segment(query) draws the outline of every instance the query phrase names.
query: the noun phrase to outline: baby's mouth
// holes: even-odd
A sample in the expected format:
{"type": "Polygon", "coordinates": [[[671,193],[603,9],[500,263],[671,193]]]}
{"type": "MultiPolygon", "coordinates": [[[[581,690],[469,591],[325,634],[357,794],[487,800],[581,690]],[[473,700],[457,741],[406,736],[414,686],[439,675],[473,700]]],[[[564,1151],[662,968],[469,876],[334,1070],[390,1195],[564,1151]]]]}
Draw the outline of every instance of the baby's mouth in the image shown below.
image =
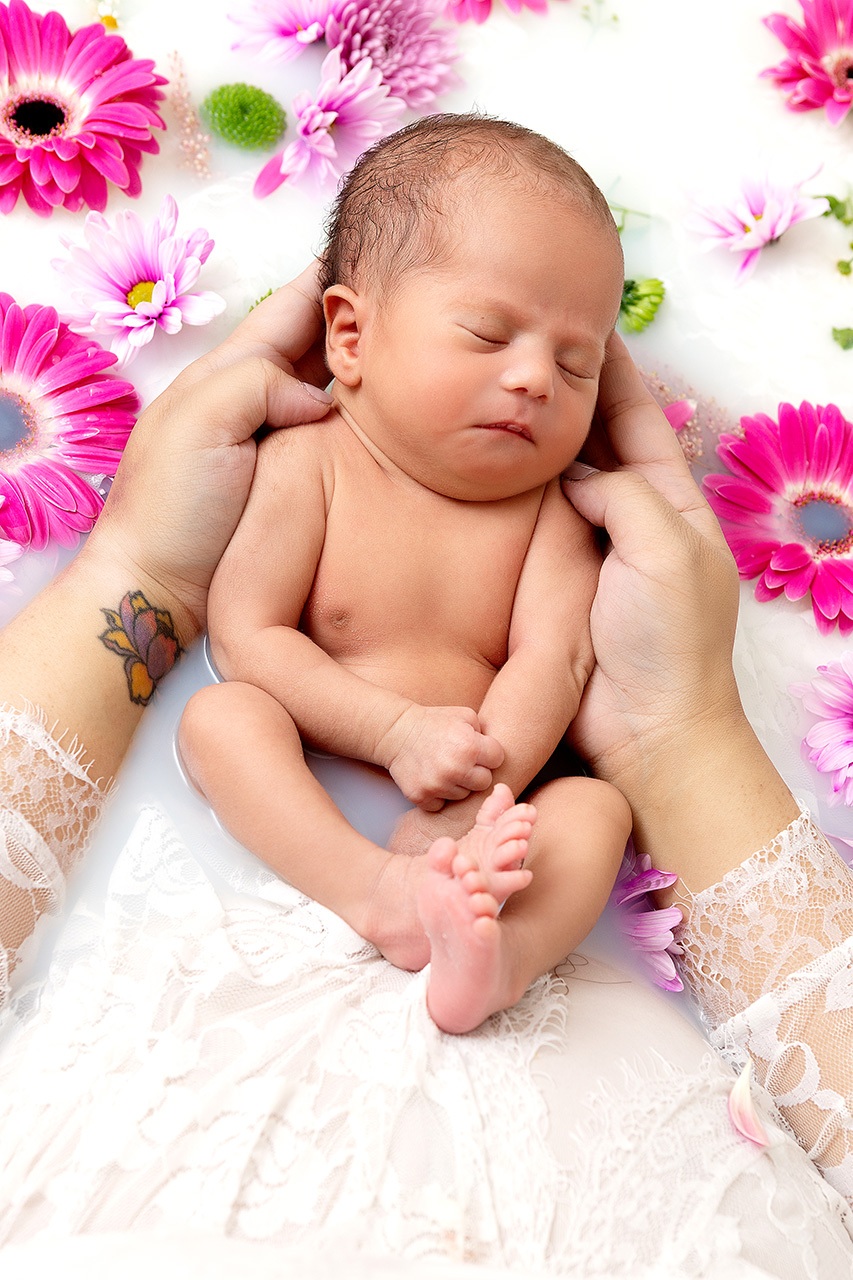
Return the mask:
{"type": "Polygon", "coordinates": [[[528,441],[532,441],[532,436],[529,430],[525,425],[510,421],[498,422],[480,424],[482,429],[489,430],[497,430],[520,436],[528,441]]]}

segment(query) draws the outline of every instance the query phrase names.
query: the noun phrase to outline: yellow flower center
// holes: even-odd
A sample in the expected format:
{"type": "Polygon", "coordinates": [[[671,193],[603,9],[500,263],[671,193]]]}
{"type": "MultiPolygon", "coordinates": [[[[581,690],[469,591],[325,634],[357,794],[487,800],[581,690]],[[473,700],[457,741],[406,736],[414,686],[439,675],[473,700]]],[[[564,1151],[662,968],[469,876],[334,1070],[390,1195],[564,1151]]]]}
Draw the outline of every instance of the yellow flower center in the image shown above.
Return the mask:
{"type": "Polygon", "coordinates": [[[109,30],[118,30],[118,23],[116,18],[110,14],[100,14],[100,20],[103,26],[109,30]]]}
{"type": "Polygon", "coordinates": [[[150,281],[144,281],[136,284],[126,296],[126,301],[131,308],[136,309],[139,304],[145,302],[150,302],[152,298],[156,282],[150,281]]]}

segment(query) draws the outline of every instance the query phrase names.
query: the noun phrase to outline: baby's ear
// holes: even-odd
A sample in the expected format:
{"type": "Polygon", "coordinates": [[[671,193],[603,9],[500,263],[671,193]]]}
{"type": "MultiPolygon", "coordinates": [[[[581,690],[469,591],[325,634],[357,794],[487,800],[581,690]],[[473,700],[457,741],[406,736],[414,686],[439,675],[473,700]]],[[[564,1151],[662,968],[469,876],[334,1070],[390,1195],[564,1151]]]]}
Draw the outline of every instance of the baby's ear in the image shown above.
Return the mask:
{"type": "Polygon", "coordinates": [[[361,329],[364,306],[364,300],[349,287],[337,284],[328,288],[324,294],[323,303],[326,325],[326,358],[331,372],[338,381],[349,387],[355,388],[361,382],[360,349],[361,329]]]}

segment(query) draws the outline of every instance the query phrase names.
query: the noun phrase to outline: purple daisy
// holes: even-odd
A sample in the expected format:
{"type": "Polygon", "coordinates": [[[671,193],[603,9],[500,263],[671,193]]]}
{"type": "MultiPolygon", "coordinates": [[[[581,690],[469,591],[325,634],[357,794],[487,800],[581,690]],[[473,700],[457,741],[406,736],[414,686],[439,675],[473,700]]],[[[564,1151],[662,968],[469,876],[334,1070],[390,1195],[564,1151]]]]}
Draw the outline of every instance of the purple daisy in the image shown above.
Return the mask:
{"type": "Polygon", "coordinates": [[[706,237],[701,248],[705,250],[724,245],[732,252],[741,255],[737,276],[740,280],[754,267],[763,248],[779,239],[784,232],[797,222],[820,216],[830,210],[826,198],[803,196],[800,189],[808,178],[793,182],[773,178],[766,174],[743,182],[741,191],[727,203],[713,206],[695,205],[693,214],[687,219],[688,227],[706,237]]]}
{"type": "Polygon", "coordinates": [[[158,328],[170,335],[179,332],[183,324],[204,325],[225,309],[225,302],[217,293],[192,290],[215,243],[203,228],[195,230],[186,238],[176,235],[178,209],[174,198],[165,196],[159,217],[146,228],[135,212],[123,211],[116,217],[114,230],[100,213],[89,213],[83,226],[88,248],[62,242],[70,252],[70,260],[55,260],[52,265],[71,281],[73,306],[65,317],[77,332],[103,336],[120,362],[128,362],[153,338],[158,328]]]}
{"type": "Polygon", "coordinates": [[[458,56],[452,32],[435,24],[441,13],[441,0],[345,0],[338,14],[329,19],[325,37],[329,46],[340,48],[343,68],[348,71],[369,57],[393,96],[401,99],[412,109],[426,108],[453,83],[451,64],[458,56]]]}
{"type": "Polygon", "coordinates": [[[391,95],[379,72],[367,57],[358,61],[351,71],[344,72],[340,50],[336,48],[330,51],[322,65],[320,87],[315,100],[306,90],[294,98],[293,109],[297,115],[299,136],[264,166],[255,182],[254,193],[260,197],[267,196],[285,182],[312,175],[321,183],[340,176],[353,165],[365,148],[383,136],[390,122],[405,109],[404,101],[391,95]]]}
{"type": "Polygon", "coordinates": [[[678,878],[676,874],[653,869],[649,855],[638,856],[629,840],[624,861],[610,898],[617,909],[619,925],[637,954],[641,964],[655,984],[667,990],[678,991],[683,990],[683,984],[677,972],[673,958],[681,955],[681,948],[675,941],[673,931],[683,920],[682,911],[676,907],[656,909],[651,897],[652,891],[671,886],[678,878]]]}
{"type": "Polygon", "coordinates": [[[853,805],[853,653],[845,652],[840,659],[818,667],[818,676],[812,681],[790,685],[790,692],[802,699],[804,707],[819,718],[802,741],[810,762],[821,772],[832,775],[829,803],[833,807],[840,804],[853,805]]]}
{"type": "Polygon", "coordinates": [[[760,73],[788,94],[787,105],[793,111],[824,109],[831,124],[837,125],[845,118],[853,104],[853,3],[849,0],[800,0],[804,22],[800,27],[787,15],[775,12],[762,20],[786,47],[787,55],[781,63],[760,73]]]}
{"type": "Polygon", "coordinates": [[[71,33],[59,13],[36,14],[21,0],[11,0],[8,6],[0,2],[0,212],[9,213],[21,195],[36,213],[48,216],[57,205],[76,212],[85,205],[101,211],[106,206],[109,181],[132,197],[140,194],[139,168],[143,152],[155,153],[160,149],[151,129],[165,127],[156,109],[163,95],[158,87],[167,82],[154,72],[152,60],[134,60],[122,37],[108,33],[100,22],[71,33]]]}
{"type": "Polygon", "coordinates": [[[323,39],[329,19],[339,11],[343,0],[253,0],[245,13],[229,15],[231,20],[244,28],[245,34],[231,47],[246,49],[257,54],[265,61],[279,60],[285,62],[297,57],[309,44],[323,39]]]}
{"type": "Polygon", "coordinates": [[[828,635],[837,625],[844,636],[853,631],[853,426],[834,405],[814,406],[804,401],[799,407],[781,403],[778,423],[763,413],[739,420],[744,435],[722,434],[716,452],[732,474],[707,475],[702,483],[710,503],[718,517],[743,579],[758,577],[754,595],[763,602],[785,594],[789,600],[799,600],[810,593],[818,631],[828,635]]]}
{"type": "Polygon", "coordinates": [[[81,532],[89,532],[103,504],[102,496],[77,472],[113,476],[140,407],[133,385],[106,372],[116,359],[91,339],[81,338],[60,321],[54,308],[32,304],[22,309],[7,293],[0,294],[0,536],[39,551],[52,539],[66,547],[76,546],[81,532]]]}

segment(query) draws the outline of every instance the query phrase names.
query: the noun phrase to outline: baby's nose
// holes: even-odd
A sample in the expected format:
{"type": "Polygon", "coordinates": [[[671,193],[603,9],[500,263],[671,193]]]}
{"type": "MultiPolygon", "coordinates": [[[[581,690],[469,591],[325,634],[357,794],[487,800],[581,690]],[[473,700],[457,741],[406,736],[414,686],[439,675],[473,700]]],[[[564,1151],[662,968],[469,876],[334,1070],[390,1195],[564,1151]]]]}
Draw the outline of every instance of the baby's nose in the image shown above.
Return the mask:
{"type": "Polygon", "coordinates": [[[550,399],[554,392],[554,368],[553,361],[542,353],[531,351],[518,353],[508,366],[504,376],[504,385],[508,390],[522,391],[534,398],[550,399]]]}

